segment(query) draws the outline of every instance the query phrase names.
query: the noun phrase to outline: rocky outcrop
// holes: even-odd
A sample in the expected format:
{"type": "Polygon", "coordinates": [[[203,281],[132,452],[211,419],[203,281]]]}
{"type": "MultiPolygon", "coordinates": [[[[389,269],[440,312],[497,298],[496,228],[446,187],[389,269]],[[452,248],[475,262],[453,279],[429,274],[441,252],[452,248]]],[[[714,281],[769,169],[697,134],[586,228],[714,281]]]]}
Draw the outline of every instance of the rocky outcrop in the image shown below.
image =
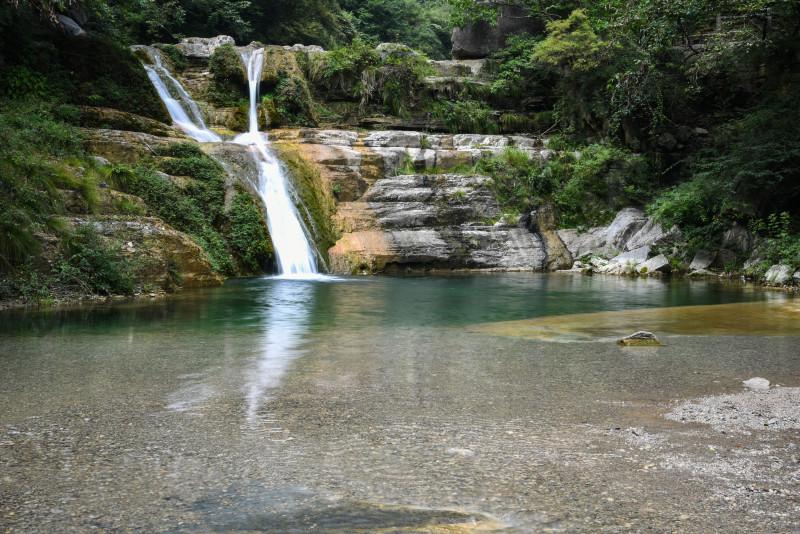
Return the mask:
{"type": "Polygon", "coordinates": [[[161,137],[181,137],[184,135],[174,128],[156,120],[147,117],[110,108],[92,107],[85,106],[80,108],[80,121],[82,126],[101,129],[139,132],[161,137]]]}
{"type": "Polygon", "coordinates": [[[102,238],[120,245],[120,254],[128,259],[135,271],[137,282],[160,288],[172,287],[177,284],[185,288],[192,288],[214,286],[221,284],[222,278],[214,272],[203,249],[185,234],[177,231],[159,219],[150,217],[110,216],[73,217],[67,221],[74,226],[90,225],[102,238]]]}
{"type": "Polygon", "coordinates": [[[582,232],[573,229],[559,230],[558,235],[574,258],[585,260],[574,263],[572,270],[582,272],[597,272],[607,274],[661,275],[672,271],[672,264],[667,256],[659,252],[663,250],[675,250],[681,240],[681,234],[677,228],[666,230],[642,211],[636,208],[625,208],[619,212],[611,223],[605,227],[598,227],[582,232]]]}
{"type": "Polygon", "coordinates": [[[270,138],[277,147],[290,146],[306,160],[316,165],[338,200],[344,202],[358,200],[378,179],[395,174],[401,168],[421,171],[427,169],[446,170],[475,164],[482,157],[498,153],[512,146],[534,157],[544,159],[549,158],[552,152],[545,148],[541,139],[531,137],[469,134],[456,135],[432,134],[410,131],[378,131],[364,132],[345,130],[301,129],[270,130],[270,138]]]}
{"type": "MultiPolygon", "coordinates": [[[[613,221],[607,227],[597,227],[584,231],[580,231],[572,229],[560,230],[557,233],[575,259],[589,255],[601,256],[608,258],[614,258],[623,253],[629,252],[647,247],[665,246],[680,240],[680,232],[675,228],[666,230],[654,220],[647,217],[642,210],[635,208],[625,208],[618,213],[613,221]]],[[[625,255],[621,259],[628,260],[625,255]]]]}
{"type": "Polygon", "coordinates": [[[329,252],[332,270],[338,273],[374,273],[408,269],[472,269],[539,270],[544,269],[545,251],[540,238],[523,227],[500,222],[502,214],[499,205],[487,186],[488,178],[480,176],[442,175],[409,175],[381,179],[371,186],[359,202],[346,202],[339,205],[337,223],[343,236],[329,252]]]}
{"type": "Polygon", "coordinates": [[[139,132],[116,130],[82,128],[86,151],[92,154],[103,157],[114,163],[135,163],[145,157],[152,157],[174,144],[190,141],[185,137],[165,137],[139,132]]]}
{"type": "Polygon", "coordinates": [[[526,8],[513,2],[492,0],[477,0],[482,4],[486,4],[497,7],[498,11],[496,24],[481,21],[459,28],[454,28],[452,36],[452,58],[457,59],[472,59],[485,58],[504,47],[509,36],[522,33],[538,33],[543,30],[542,26],[533,18],[529,16],[526,8]]]}
{"type": "Polygon", "coordinates": [[[182,39],[176,46],[187,58],[191,59],[208,60],[213,54],[216,49],[221,46],[227,44],[235,45],[235,41],[232,37],[223,35],[209,38],[193,37],[182,39]]]}
{"type": "Polygon", "coordinates": [[[529,214],[529,229],[539,235],[543,243],[546,255],[545,266],[545,270],[551,271],[567,269],[573,264],[573,257],[562,241],[557,232],[555,212],[553,206],[548,204],[543,204],[529,214]]]}

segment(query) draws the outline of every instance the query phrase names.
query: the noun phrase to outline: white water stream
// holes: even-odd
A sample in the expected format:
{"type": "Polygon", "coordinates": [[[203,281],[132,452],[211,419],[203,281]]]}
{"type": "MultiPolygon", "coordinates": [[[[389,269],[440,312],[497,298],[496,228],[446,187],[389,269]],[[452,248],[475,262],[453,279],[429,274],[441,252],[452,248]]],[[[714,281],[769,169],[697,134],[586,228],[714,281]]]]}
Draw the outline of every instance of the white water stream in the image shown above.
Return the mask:
{"type": "MultiPolygon", "coordinates": [[[[258,167],[258,182],[254,185],[266,209],[267,222],[277,259],[279,272],[282,276],[296,278],[319,278],[313,247],[294,204],[292,187],[280,163],[269,146],[266,134],[259,131],[258,120],[258,94],[264,55],[263,49],[247,49],[241,54],[247,69],[249,88],[249,131],[236,137],[232,143],[249,146],[258,167]]],[[[150,50],[154,65],[144,65],[148,75],[176,126],[198,142],[222,142],[221,138],[206,127],[199,108],[179,81],[163,65],[158,51],[150,50]]]]}
{"type": "Polygon", "coordinates": [[[316,277],[318,273],[312,246],[304,228],[292,198],[291,185],[280,163],[268,146],[266,135],[261,133],[258,126],[258,92],[263,64],[263,49],[243,51],[242,56],[247,68],[250,104],[249,111],[249,132],[236,137],[235,143],[251,146],[259,169],[259,179],[257,190],[266,208],[268,225],[276,254],[281,275],[295,277],[316,277]]]}
{"type": "Polygon", "coordinates": [[[151,49],[150,54],[153,60],[154,65],[143,65],[159,96],[164,103],[175,125],[197,142],[220,142],[221,138],[207,128],[203,120],[202,115],[197,105],[179,81],[172,76],[167,68],[163,66],[159,51],[151,49]]]}

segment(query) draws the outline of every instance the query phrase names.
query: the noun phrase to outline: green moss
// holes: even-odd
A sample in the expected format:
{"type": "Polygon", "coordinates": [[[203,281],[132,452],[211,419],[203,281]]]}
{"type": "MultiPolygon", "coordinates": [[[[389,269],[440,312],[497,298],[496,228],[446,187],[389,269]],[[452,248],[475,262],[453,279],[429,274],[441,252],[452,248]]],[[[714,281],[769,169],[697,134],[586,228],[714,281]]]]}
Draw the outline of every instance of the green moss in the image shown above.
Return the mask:
{"type": "Polygon", "coordinates": [[[247,74],[242,61],[235,47],[231,44],[225,44],[215,49],[209,61],[209,69],[212,75],[212,81],[209,87],[207,95],[208,100],[216,105],[230,107],[238,105],[240,101],[247,98],[247,74]]]}
{"type": "Polygon", "coordinates": [[[272,244],[262,211],[259,208],[252,196],[240,191],[235,196],[227,215],[227,223],[225,234],[227,240],[238,261],[240,268],[240,272],[247,274],[257,274],[270,270],[275,258],[272,244]]]}
{"type": "Polygon", "coordinates": [[[300,209],[300,214],[312,234],[318,249],[327,262],[328,259],[327,252],[336,242],[340,238],[332,221],[335,213],[335,203],[333,194],[322,180],[319,170],[313,165],[301,157],[295,148],[285,145],[275,145],[281,160],[285,164],[294,185],[303,203],[305,209],[300,209]]]}
{"type": "Polygon", "coordinates": [[[235,262],[221,233],[223,223],[225,190],[224,174],[219,166],[205,155],[201,157],[185,146],[176,144],[170,151],[174,154],[185,154],[185,158],[166,159],[159,162],[162,167],[174,171],[193,172],[189,176],[195,179],[184,190],[157,174],[151,164],[143,163],[135,167],[115,166],[111,176],[112,183],[121,190],[140,197],[145,201],[151,213],[163,219],[177,229],[188,234],[204,248],[215,271],[227,275],[236,274],[235,262]]]}
{"type": "Polygon", "coordinates": [[[189,64],[184,54],[177,46],[170,44],[158,44],[154,45],[161,50],[167,57],[171,63],[174,71],[181,72],[188,68],[189,64]]]}

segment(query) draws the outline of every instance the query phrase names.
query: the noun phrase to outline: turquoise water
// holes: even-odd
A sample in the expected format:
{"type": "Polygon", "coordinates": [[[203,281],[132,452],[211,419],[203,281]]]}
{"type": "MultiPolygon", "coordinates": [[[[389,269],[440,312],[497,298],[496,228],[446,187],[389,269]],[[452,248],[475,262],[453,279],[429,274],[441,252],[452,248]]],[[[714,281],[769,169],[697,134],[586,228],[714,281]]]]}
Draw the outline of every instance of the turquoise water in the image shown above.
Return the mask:
{"type": "Polygon", "coordinates": [[[690,514],[697,529],[729,529],[747,524],[747,509],[711,517],[704,502],[710,487],[695,477],[690,483],[667,472],[643,478],[641,466],[665,461],[638,451],[629,463],[609,429],[646,426],[650,432],[673,430],[659,414],[671,400],[740,389],[742,380],[758,375],[784,385],[800,385],[798,337],[667,336],[667,346],[654,351],[625,351],[612,342],[554,343],[477,333],[469,329],[473,324],[585,312],[782,299],[782,295],[716,283],[529,274],[471,276],[346,279],[312,282],[268,278],[231,281],[221,288],[180,294],[165,300],[55,311],[2,313],[0,326],[0,527],[27,532],[137,531],[158,532],[258,531],[273,532],[365,532],[402,527],[421,533],[431,523],[462,523],[494,517],[512,533],[556,529],[592,532],[653,525],[640,509],[655,509],[661,522],[690,514]],[[615,499],[615,510],[596,496],[603,490],[615,499]],[[632,494],[652,503],[646,506],[632,502],[632,494]]]}
{"type": "Polygon", "coordinates": [[[280,308],[285,307],[292,320],[302,324],[304,329],[314,333],[363,326],[446,326],[521,319],[554,315],[655,307],[729,303],[768,299],[777,296],[740,285],[698,281],[664,281],[648,279],[633,280],[615,277],[521,274],[404,278],[333,278],[326,282],[262,278],[229,281],[223,288],[183,293],[161,302],[105,305],[58,311],[8,312],[0,315],[0,335],[31,335],[88,332],[100,334],[119,328],[219,331],[263,329],[282,322],[280,308]]]}

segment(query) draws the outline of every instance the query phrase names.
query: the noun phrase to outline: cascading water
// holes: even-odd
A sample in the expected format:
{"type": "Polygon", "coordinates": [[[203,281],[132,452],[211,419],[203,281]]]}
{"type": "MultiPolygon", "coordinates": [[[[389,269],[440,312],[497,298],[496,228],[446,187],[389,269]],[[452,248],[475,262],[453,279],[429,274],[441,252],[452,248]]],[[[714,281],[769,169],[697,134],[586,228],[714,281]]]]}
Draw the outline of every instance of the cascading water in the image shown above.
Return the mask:
{"type": "Polygon", "coordinates": [[[153,65],[143,65],[159,96],[164,103],[175,125],[196,141],[201,142],[220,142],[221,138],[206,127],[197,105],[187,92],[179,81],[172,76],[167,68],[163,66],[160,54],[157,50],[150,49],[149,54],[153,61],[153,65]]]}
{"type": "MultiPolygon", "coordinates": [[[[247,69],[249,88],[249,131],[236,137],[233,142],[250,147],[258,167],[259,182],[254,185],[266,208],[267,222],[278,261],[279,272],[282,276],[297,278],[314,278],[319,277],[313,248],[294,203],[292,187],[279,162],[268,146],[267,136],[258,130],[258,92],[263,64],[264,49],[247,50],[241,54],[247,69]]],[[[174,123],[191,137],[200,142],[221,142],[221,138],[206,127],[197,105],[182,85],[163,64],[158,50],[147,48],[148,52],[153,61],[153,65],[144,65],[150,79],[168,110],[174,123]]]]}
{"type": "Polygon", "coordinates": [[[314,277],[318,273],[312,246],[304,228],[292,198],[290,184],[279,162],[268,146],[266,136],[259,131],[257,101],[263,63],[263,48],[243,52],[242,57],[247,67],[250,103],[249,112],[249,132],[237,137],[234,142],[251,147],[259,169],[259,180],[257,190],[266,208],[267,222],[277,258],[281,275],[295,277],[314,277]]]}

